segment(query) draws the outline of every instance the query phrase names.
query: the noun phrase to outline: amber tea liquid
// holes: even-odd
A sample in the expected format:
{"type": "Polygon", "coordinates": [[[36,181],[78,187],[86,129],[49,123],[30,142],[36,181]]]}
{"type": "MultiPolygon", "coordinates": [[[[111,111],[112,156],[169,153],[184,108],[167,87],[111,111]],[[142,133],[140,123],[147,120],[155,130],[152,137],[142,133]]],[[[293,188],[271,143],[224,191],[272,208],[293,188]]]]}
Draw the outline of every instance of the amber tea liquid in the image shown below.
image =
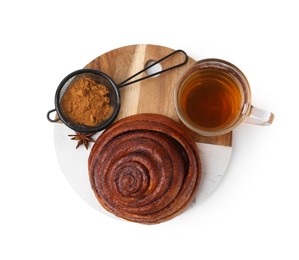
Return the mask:
{"type": "Polygon", "coordinates": [[[238,119],[241,112],[241,107],[243,103],[243,97],[240,84],[236,78],[232,76],[231,72],[224,69],[218,69],[214,67],[209,67],[205,68],[202,68],[193,72],[183,83],[179,96],[180,109],[186,119],[195,127],[206,130],[216,130],[226,128],[234,124],[238,119]]]}

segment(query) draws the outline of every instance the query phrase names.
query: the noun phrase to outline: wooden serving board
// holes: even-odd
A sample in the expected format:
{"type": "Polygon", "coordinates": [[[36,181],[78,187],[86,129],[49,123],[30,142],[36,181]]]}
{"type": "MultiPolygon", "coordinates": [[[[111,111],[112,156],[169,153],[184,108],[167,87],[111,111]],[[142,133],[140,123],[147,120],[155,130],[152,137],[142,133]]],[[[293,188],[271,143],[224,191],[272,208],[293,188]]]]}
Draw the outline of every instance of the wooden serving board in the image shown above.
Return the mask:
{"type": "MultiPolygon", "coordinates": [[[[173,98],[174,87],[181,74],[191,65],[196,61],[189,57],[188,63],[180,67],[162,74],[156,77],[150,78],[128,86],[121,88],[121,107],[119,115],[116,120],[132,115],[140,113],[156,113],[168,116],[179,122],[178,116],[176,115],[173,98]]],[[[89,182],[87,163],[90,150],[87,150],[82,146],[75,150],[76,143],[70,140],[69,134],[73,134],[72,130],[60,123],[61,124],[54,124],[54,140],[57,158],[63,173],[70,184],[80,197],[91,206],[103,213],[115,217],[101,207],[94,195],[89,182]]],[[[154,45],[133,45],[116,49],[108,52],[96,58],[84,67],[99,70],[107,74],[118,84],[144,68],[149,61],[156,61],[175,50],[166,47],[154,45]]],[[[197,196],[190,208],[200,202],[209,197],[221,181],[225,173],[230,161],[232,149],[232,133],[217,137],[211,137],[207,138],[192,133],[193,138],[199,150],[202,166],[203,179],[197,196]]],[[[161,62],[162,69],[169,67],[182,62],[185,58],[179,55],[176,55],[171,58],[161,62]]],[[[92,137],[95,139],[101,134],[101,132],[92,137]]]]}
{"type": "MultiPolygon", "coordinates": [[[[182,73],[191,65],[196,61],[189,57],[187,64],[164,73],[158,76],[146,79],[120,89],[121,97],[121,108],[117,120],[124,118],[131,115],[142,113],[155,113],[167,116],[179,122],[178,116],[175,111],[173,94],[175,85],[182,73]]],[[[97,69],[107,74],[118,84],[125,80],[139,71],[145,68],[148,62],[158,60],[174,51],[174,50],[163,46],[143,44],[144,45],[131,45],[115,49],[104,54],[98,57],[85,66],[85,68],[97,69]]],[[[221,145],[226,146],[232,146],[232,133],[216,137],[206,137],[200,136],[192,132],[189,133],[193,136],[194,141],[204,143],[221,145]]],[[[181,63],[184,59],[183,55],[179,53],[161,62],[162,69],[168,68],[176,64],[181,63]]],[[[147,75],[143,73],[139,77],[147,75]]]]}

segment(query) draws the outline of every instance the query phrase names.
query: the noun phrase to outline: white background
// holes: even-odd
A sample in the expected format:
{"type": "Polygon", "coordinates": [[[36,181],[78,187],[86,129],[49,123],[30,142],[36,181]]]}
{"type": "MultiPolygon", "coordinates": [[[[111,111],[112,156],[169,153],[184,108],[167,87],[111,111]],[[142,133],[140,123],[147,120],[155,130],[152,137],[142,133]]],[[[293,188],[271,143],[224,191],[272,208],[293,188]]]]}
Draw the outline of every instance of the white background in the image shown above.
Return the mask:
{"type": "Polygon", "coordinates": [[[298,38],[299,8],[295,1],[240,1],[236,0],[174,1],[114,1],[29,1],[2,1],[0,5],[0,66],[1,161],[0,188],[0,259],[229,259],[299,259],[299,223],[298,110],[299,42],[298,38]],[[148,43],[183,49],[196,60],[211,57],[226,59],[242,69],[251,84],[254,105],[273,112],[276,116],[273,126],[263,127],[242,124],[235,132],[231,164],[221,184],[208,200],[192,209],[192,214],[184,214],[164,224],[149,226],[116,220],[98,212],[85,203],[73,190],[63,175],[57,161],[53,141],[53,125],[46,120],[46,112],[54,106],[54,95],[59,82],[66,74],[82,67],[98,56],[112,49],[127,45],[148,43]]]}

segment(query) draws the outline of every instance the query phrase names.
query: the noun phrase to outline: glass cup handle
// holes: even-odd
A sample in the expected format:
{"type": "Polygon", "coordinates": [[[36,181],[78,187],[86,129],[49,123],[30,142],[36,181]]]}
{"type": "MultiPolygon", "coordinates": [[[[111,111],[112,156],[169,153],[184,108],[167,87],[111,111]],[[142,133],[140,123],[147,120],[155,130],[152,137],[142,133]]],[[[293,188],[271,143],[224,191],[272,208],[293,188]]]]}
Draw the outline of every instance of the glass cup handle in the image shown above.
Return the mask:
{"type": "Polygon", "coordinates": [[[274,114],[270,112],[266,111],[262,109],[251,106],[249,115],[244,119],[244,122],[252,124],[260,125],[265,126],[271,125],[274,119],[274,114]]]}

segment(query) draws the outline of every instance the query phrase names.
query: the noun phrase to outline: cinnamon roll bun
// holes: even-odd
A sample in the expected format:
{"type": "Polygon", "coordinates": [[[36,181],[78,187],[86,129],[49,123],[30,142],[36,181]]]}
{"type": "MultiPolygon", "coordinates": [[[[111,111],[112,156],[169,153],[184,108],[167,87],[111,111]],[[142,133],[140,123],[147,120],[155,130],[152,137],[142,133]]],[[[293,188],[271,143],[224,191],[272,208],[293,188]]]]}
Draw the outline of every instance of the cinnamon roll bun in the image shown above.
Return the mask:
{"type": "Polygon", "coordinates": [[[154,114],[139,114],[122,119],[115,123],[107,129],[103,133],[96,141],[91,151],[88,162],[90,183],[96,197],[103,207],[117,216],[130,221],[147,224],[156,224],[170,219],[181,213],[192,201],[197,191],[202,176],[200,159],[196,145],[184,130],[173,120],[165,116],[154,114]]]}

